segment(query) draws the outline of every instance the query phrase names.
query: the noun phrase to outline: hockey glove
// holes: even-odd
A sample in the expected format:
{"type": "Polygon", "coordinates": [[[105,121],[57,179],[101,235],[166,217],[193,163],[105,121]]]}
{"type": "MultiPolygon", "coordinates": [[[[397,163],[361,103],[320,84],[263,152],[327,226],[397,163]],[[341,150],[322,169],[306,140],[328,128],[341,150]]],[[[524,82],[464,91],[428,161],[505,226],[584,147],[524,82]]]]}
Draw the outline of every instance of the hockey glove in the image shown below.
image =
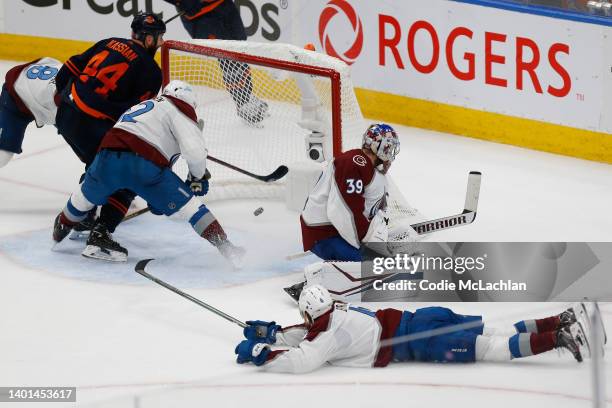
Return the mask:
{"type": "Polygon", "coordinates": [[[187,176],[187,180],[185,182],[189,188],[190,188],[194,195],[199,196],[203,196],[207,194],[209,189],[209,180],[205,177],[200,179],[193,176],[192,177],[191,173],[187,176]]]}
{"type": "Polygon", "coordinates": [[[274,322],[275,321],[269,322],[257,320],[255,321],[246,321],[247,327],[245,327],[243,332],[246,339],[251,340],[262,341],[269,344],[274,344],[276,341],[276,335],[277,331],[282,327],[274,322]]]}
{"type": "Polygon", "coordinates": [[[244,340],[240,343],[239,343],[235,349],[235,354],[237,354],[237,364],[243,364],[248,362],[252,362],[258,366],[263,365],[267,360],[268,355],[270,352],[270,348],[266,343],[259,342],[252,340],[244,340]]]}

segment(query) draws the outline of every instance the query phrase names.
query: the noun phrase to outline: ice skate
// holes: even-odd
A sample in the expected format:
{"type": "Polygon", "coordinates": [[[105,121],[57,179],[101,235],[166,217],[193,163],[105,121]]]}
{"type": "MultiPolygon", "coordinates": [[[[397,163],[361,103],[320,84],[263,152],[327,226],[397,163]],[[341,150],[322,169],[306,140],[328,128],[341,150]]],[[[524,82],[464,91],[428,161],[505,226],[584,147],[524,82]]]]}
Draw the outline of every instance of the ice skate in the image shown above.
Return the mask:
{"type": "Polygon", "coordinates": [[[80,222],[73,227],[72,233],[68,239],[75,240],[79,240],[84,239],[89,236],[90,232],[95,224],[96,218],[96,212],[94,207],[94,210],[90,211],[85,219],[80,222]]]}
{"type": "Polygon", "coordinates": [[[268,104],[257,97],[251,93],[249,100],[245,103],[237,108],[237,112],[238,116],[244,120],[249,125],[258,127],[262,127],[261,123],[265,118],[269,116],[269,108],[268,104]]]}
{"type": "Polygon", "coordinates": [[[219,251],[232,265],[236,270],[242,269],[243,265],[243,260],[246,250],[242,247],[233,245],[230,241],[226,241],[217,246],[219,251]]]}
{"type": "Polygon", "coordinates": [[[57,243],[61,242],[71,231],[73,227],[69,225],[63,224],[60,222],[61,214],[59,214],[56,218],[54,222],[53,235],[53,240],[57,243]]]}
{"type": "Polygon", "coordinates": [[[94,226],[87,241],[87,246],[81,254],[85,257],[115,262],[126,262],[127,260],[128,251],[118,243],[112,239],[112,236],[105,224],[98,221],[94,226]]]}
{"type": "Polygon", "coordinates": [[[298,283],[297,283],[291,286],[282,289],[295,301],[298,302],[299,300],[300,295],[306,283],[306,281],[298,283]]]}
{"type": "Polygon", "coordinates": [[[580,325],[577,324],[570,327],[564,327],[558,330],[556,334],[556,343],[555,348],[562,348],[568,350],[578,362],[583,362],[583,354],[581,350],[588,349],[588,344],[583,331],[580,325]]]}

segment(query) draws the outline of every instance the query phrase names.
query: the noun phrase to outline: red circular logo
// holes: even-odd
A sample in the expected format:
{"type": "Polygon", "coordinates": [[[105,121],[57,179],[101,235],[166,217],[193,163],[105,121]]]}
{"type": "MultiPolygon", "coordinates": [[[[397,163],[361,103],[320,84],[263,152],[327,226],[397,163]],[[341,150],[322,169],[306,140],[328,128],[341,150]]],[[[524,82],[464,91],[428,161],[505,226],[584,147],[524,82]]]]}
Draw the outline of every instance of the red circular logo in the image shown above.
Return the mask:
{"type": "Polygon", "coordinates": [[[321,45],[326,53],[331,56],[338,58],[350,65],[354,63],[356,59],[362,51],[363,43],[363,25],[354,8],[345,0],[330,0],[320,15],[319,24],[319,36],[321,45]],[[327,28],[331,20],[340,13],[343,13],[350,23],[353,29],[354,37],[352,45],[342,54],[338,53],[332,44],[327,28]]]}

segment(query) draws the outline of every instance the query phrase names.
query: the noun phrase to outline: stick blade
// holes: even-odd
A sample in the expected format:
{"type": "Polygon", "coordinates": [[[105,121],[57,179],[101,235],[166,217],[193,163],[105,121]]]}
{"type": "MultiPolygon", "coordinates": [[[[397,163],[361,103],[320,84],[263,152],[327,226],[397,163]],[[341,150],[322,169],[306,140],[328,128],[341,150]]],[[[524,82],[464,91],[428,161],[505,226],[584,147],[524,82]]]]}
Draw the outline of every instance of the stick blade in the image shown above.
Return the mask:
{"type": "Polygon", "coordinates": [[[145,268],[146,266],[149,262],[155,260],[153,259],[145,259],[138,261],[135,267],[135,271],[138,273],[142,274],[145,273],[145,268]]]}
{"type": "Polygon", "coordinates": [[[464,212],[476,212],[478,205],[482,174],[478,171],[472,171],[469,173],[464,208],[464,212]]]}
{"type": "Polygon", "coordinates": [[[284,177],[288,172],[289,171],[287,166],[283,165],[280,165],[274,172],[269,175],[265,177],[265,181],[268,182],[275,181],[280,179],[284,177]]]}

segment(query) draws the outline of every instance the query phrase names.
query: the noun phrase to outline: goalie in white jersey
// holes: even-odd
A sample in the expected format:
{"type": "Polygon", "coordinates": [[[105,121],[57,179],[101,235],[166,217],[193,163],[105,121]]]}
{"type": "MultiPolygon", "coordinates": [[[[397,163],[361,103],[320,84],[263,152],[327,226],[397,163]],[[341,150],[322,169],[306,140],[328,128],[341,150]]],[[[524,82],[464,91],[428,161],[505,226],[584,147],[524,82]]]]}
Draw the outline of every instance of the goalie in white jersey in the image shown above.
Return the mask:
{"type": "Polygon", "coordinates": [[[580,312],[576,306],[557,315],[544,318],[520,321],[506,331],[491,328],[482,321],[482,317],[456,314],[452,310],[441,307],[427,307],[410,312],[390,308],[374,311],[342,302],[334,302],[326,289],[320,285],[312,285],[303,290],[299,299],[299,310],[304,320],[303,324],[282,328],[274,322],[248,321],[244,333],[246,338],[235,349],[238,363],[252,362],[266,371],[284,373],[307,373],[327,364],[350,367],[383,367],[394,361],[468,362],[481,361],[504,361],[533,355],[559,348],[568,349],[577,361],[582,361],[582,349],[586,351],[586,337],[582,328],[580,312]]]}
{"type": "Polygon", "coordinates": [[[60,61],[46,56],[35,61],[14,67],[7,72],[0,96],[0,167],[4,167],[14,155],[22,153],[22,145],[27,125],[35,120],[37,127],[55,124],[55,118],[57,111],[56,98],[57,92],[56,88],[55,77],[62,65],[60,61]]]}
{"type": "MultiPolygon", "coordinates": [[[[206,177],[206,167],[207,151],[196,113],[196,100],[191,86],[181,81],[172,81],[164,89],[161,97],[144,101],[125,112],[102,140],[98,154],[88,170],[80,188],[72,194],[64,209],[55,220],[53,237],[56,242],[62,241],[76,224],[85,218],[94,205],[103,205],[112,193],[121,189],[128,189],[145,199],[154,214],[170,216],[175,214],[189,222],[198,235],[206,239],[237,267],[245,250],[231,244],[220,224],[206,206],[194,196],[204,196],[208,190],[208,181],[206,177]],[[186,160],[189,170],[188,180],[182,181],[169,167],[179,154],[186,160]]],[[[112,256],[127,257],[110,238],[106,246],[102,242],[98,246],[112,256]]]]}

